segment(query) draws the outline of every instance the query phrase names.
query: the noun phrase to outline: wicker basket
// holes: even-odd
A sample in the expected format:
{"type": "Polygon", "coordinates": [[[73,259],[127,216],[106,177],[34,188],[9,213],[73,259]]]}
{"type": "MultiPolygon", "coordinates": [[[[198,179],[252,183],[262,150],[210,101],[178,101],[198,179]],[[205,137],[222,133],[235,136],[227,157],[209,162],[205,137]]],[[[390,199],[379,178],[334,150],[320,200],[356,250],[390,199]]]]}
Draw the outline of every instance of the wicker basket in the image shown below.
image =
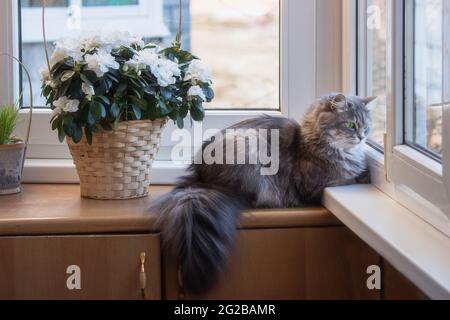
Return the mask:
{"type": "Polygon", "coordinates": [[[123,122],[114,132],[103,132],[93,135],[93,145],[89,145],[85,139],[77,145],[69,138],[68,144],[79,175],[81,186],[81,197],[103,200],[114,200],[138,198],[147,196],[150,183],[150,176],[152,165],[160,146],[161,134],[167,122],[165,119],[153,121],[137,121],[123,122]]]}

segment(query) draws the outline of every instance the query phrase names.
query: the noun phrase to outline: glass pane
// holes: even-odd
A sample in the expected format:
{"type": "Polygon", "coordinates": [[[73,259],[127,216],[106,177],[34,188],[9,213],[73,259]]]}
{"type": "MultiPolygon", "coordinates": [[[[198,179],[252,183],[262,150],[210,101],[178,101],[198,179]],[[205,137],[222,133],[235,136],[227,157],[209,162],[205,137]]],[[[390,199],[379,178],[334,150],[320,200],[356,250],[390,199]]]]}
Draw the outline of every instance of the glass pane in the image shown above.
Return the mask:
{"type": "MultiPolygon", "coordinates": [[[[136,5],[138,4],[138,0],[83,0],[82,2],[83,6],[105,6],[136,5]]],[[[46,0],[46,6],[51,7],[63,7],[67,6],[72,2],[69,0],[46,0]]],[[[41,7],[42,0],[22,0],[22,7],[41,7]]]]}
{"type": "Polygon", "coordinates": [[[192,23],[191,36],[192,50],[211,66],[216,94],[216,98],[209,107],[214,108],[263,109],[279,109],[279,67],[279,43],[280,39],[279,24],[279,0],[191,0],[191,19],[192,23]]]}
{"type": "MultiPolygon", "coordinates": [[[[214,108],[249,109],[279,109],[279,56],[279,0],[184,0],[183,48],[190,50],[202,59],[211,68],[217,97],[209,107],[214,108]]],[[[110,31],[114,30],[127,31],[144,37],[146,41],[150,41],[167,45],[174,41],[178,26],[179,0],[173,0],[52,0],[47,0],[47,4],[52,7],[48,12],[46,24],[48,33],[49,49],[53,50],[52,43],[57,40],[87,30],[110,31]],[[131,6],[141,6],[135,10],[117,8],[124,5],[131,6]],[[102,10],[98,10],[97,6],[103,6],[102,10]],[[84,7],[79,7],[80,2],[84,7]]],[[[45,65],[44,48],[40,31],[40,10],[36,10],[31,7],[40,7],[40,0],[23,0],[21,9],[22,19],[22,59],[32,72],[35,104],[42,107],[44,102],[40,95],[40,76],[39,69],[45,65]]],[[[28,101],[29,93],[26,85],[22,85],[24,101],[28,101]]]]}
{"type": "MultiPolygon", "coordinates": [[[[69,0],[46,0],[46,5],[49,7],[63,7],[68,6],[69,2],[69,0]]],[[[22,7],[41,7],[42,1],[43,0],[22,0],[21,3],[22,7]]]]}
{"type": "Polygon", "coordinates": [[[365,72],[360,74],[363,78],[360,82],[359,94],[367,96],[376,96],[377,100],[373,104],[373,128],[370,140],[377,145],[383,146],[384,142],[384,134],[386,130],[386,113],[387,97],[386,93],[387,89],[386,75],[387,59],[387,0],[369,0],[365,9],[365,15],[362,15],[365,19],[361,25],[365,25],[365,38],[359,38],[365,40],[360,46],[359,56],[360,54],[360,68],[365,68],[365,72]]]}
{"type": "Polygon", "coordinates": [[[407,72],[407,78],[410,82],[408,94],[412,97],[407,102],[407,108],[406,139],[408,144],[438,158],[442,155],[442,109],[444,102],[444,65],[443,44],[444,0],[414,0],[413,5],[413,22],[409,23],[413,35],[409,37],[406,45],[409,51],[412,51],[413,63],[410,63],[407,72]]]}
{"type": "Polygon", "coordinates": [[[83,0],[82,2],[83,6],[87,6],[85,7],[92,6],[115,6],[132,5],[136,5],[138,4],[138,0],[83,0]]]}

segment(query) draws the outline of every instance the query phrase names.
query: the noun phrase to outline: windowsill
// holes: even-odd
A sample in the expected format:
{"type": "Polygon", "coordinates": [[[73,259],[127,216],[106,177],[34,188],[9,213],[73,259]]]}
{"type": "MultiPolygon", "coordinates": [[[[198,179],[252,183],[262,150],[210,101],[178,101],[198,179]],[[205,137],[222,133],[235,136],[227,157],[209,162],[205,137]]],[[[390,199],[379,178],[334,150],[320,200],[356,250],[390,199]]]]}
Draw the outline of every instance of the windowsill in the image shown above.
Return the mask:
{"type": "MultiPolygon", "coordinates": [[[[25,184],[21,194],[5,196],[0,196],[0,237],[15,236],[36,236],[67,235],[102,234],[116,234],[155,233],[159,232],[156,222],[156,217],[148,212],[152,200],[161,195],[171,190],[171,186],[150,186],[150,197],[123,201],[102,201],[80,198],[80,185],[25,184]]],[[[344,226],[338,219],[323,207],[282,210],[256,210],[245,212],[242,216],[239,229],[272,229],[344,226]]]]}
{"type": "Polygon", "coordinates": [[[450,239],[436,229],[374,187],[366,185],[358,185],[346,187],[330,188],[326,190],[324,198],[324,205],[328,209],[348,227],[380,254],[432,299],[450,299],[450,239]]]}

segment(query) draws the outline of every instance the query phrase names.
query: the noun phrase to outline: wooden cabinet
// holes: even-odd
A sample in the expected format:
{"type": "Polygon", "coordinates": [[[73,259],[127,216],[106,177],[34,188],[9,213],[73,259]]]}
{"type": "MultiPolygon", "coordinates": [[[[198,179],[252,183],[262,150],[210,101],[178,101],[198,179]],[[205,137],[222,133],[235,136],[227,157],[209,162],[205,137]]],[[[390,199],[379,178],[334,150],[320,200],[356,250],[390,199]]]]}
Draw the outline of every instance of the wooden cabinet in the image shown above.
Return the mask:
{"type": "Polygon", "coordinates": [[[72,299],[142,299],[140,280],[141,265],[140,254],[146,252],[145,270],[147,278],[147,286],[145,292],[146,299],[161,299],[161,282],[160,239],[159,235],[118,235],[114,236],[27,237],[20,237],[0,238],[0,299],[55,299],[59,300],[72,299]],[[76,279],[70,275],[79,276],[81,289],[68,290],[67,282],[71,279],[76,279]]]}
{"type": "MultiPolygon", "coordinates": [[[[144,251],[147,257],[145,267],[147,282],[145,295],[147,299],[169,299],[190,298],[213,299],[381,299],[412,298],[421,297],[417,290],[397,272],[382,262],[380,256],[356,236],[325,208],[309,208],[286,210],[260,210],[243,214],[233,255],[217,286],[210,294],[200,297],[185,295],[178,284],[177,266],[161,251],[160,237],[156,228],[155,217],[146,213],[152,198],[146,198],[120,202],[83,199],[79,197],[79,186],[35,185],[25,185],[21,194],[0,198],[0,299],[142,299],[140,281],[141,262],[140,255],[144,251]],[[383,291],[369,290],[367,286],[367,268],[374,265],[383,266],[383,291]],[[70,290],[66,284],[75,270],[69,267],[79,268],[81,289],[70,290]]],[[[171,187],[151,187],[153,197],[168,191],[171,187]]]]}
{"type": "Polygon", "coordinates": [[[390,263],[384,260],[383,263],[383,291],[382,298],[385,300],[427,300],[428,298],[424,293],[413,284],[390,264],[390,263]]]}
{"type": "Polygon", "coordinates": [[[380,299],[380,291],[367,289],[367,268],[372,265],[380,265],[380,256],[345,227],[323,227],[321,228],[301,228],[279,229],[240,230],[235,250],[226,272],[221,279],[216,289],[209,294],[201,297],[184,295],[182,288],[178,287],[177,268],[171,259],[165,258],[165,276],[164,280],[165,298],[172,299],[186,298],[246,300],[301,299],[380,299]]]}

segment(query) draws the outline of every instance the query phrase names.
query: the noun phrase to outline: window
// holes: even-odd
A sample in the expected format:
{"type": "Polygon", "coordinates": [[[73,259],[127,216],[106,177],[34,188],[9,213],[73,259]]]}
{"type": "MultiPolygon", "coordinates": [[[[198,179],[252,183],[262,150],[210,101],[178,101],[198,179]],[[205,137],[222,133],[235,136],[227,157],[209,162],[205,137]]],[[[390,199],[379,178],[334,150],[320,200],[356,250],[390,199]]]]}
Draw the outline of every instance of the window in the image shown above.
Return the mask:
{"type": "MultiPolygon", "coordinates": [[[[280,46],[280,9],[279,0],[248,0],[244,2],[236,0],[191,0],[186,2],[184,17],[186,22],[183,29],[184,45],[188,47],[211,66],[217,95],[213,103],[207,107],[214,109],[251,109],[280,110],[280,46]]],[[[49,2],[47,25],[50,43],[65,35],[85,30],[98,29],[108,30],[112,23],[115,30],[127,30],[137,34],[141,34],[149,41],[168,43],[174,39],[178,20],[178,0],[147,1],[129,0],[83,0],[79,6],[80,1],[70,0],[58,0],[49,2]],[[125,16],[130,18],[118,23],[112,13],[118,6],[135,7],[139,6],[141,2],[160,3],[157,11],[153,9],[144,22],[145,28],[133,18],[135,14],[131,12],[125,16]],[[103,11],[92,11],[92,7],[101,7],[103,11]],[[173,31],[168,36],[166,25],[173,31]],[[149,30],[142,34],[141,30],[149,30]]],[[[41,0],[22,0],[22,32],[23,60],[34,72],[34,87],[39,89],[39,78],[37,72],[44,62],[43,47],[41,41],[39,11],[31,8],[41,7],[41,0]],[[32,35],[32,30],[36,30],[38,34],[32,35]]],[[[38,91],[33,97],[41,107],[44,103],[38,91]]],[[[28,98],[27,86],[24,86],[24,99],[28,98]]]]}
{"type": "Polygon", "coordinates": [[[373,111],[373,128],[370,140],[374,146],[382,148],[384,144],[384,134],[386,131],[386,112],[387,98],[386,93],[387,89],[386,85],[387,51],[387,0],[370,0],[358,2],[358,9],[359,13],[358,29],[359,33],[358,42],[358,63],[359,67],[358,80],[358,94],[364,96],[376,96],[377,98],[373,111]]]}
{"type": "Polygon", "coordinates": [[[450,236],[450,138],[444,133],[450,130],[450,1],[442,0],[414,0],[408,1],[367,0],[358,2],[357,17],[359,29],[357,39],[358,55],[357,68],[359,93],[379,96],[378,103],[374,112],[374,131],[371,146],[385,151],[384,172],[380,172],[380,157],[372,156],[375,185],[443,232],[450,236]],[[382,133],[386,127],[387,136],[385,148],[380,148],[384,141],[382,133]]]}
{"type": "Polygon", "coordinates": [[[414,148],[440,161],[442,154],[442,111],[445,100],[444,95],[445,76],[450,77],[444,71],[444,0],[415,0],[408,2],[406,10],[412,14],[407,15],[406,23],[407,27],[406,50],[412,54],[407,54],[407,67],[406,71],[407,91],[405,138],[407,143],[414,148]]]}
{"type": "MultiPolygon", "coordinates": [[[[191,131],[193,138],[199,132],[222,129],[240,121],[264,114],[300,119],[315,98],[325,93],[340,90],[340,55],[329,54],[340,50],[340,30],[335,25],[340,21],[341,5],[338,1],[317,5],[317,0],[207,0],[183,0],[183,46],[197,53],[212,69],[217,98],[206,112],[207,116],[199,131],[187,124],[186,129],[191,131]]],[[[31,139],[28,147],[25,180],[33,182],[77,182],[76,175],[67,146],[59,143],[57,137],[49,126],[50,112],[43,104],[39,93],[40,83],[38,70],[45,65],[41,28],[39,0],[0,1],[0,50],[16,55],[21,54],[25,64],[32,70],[35,104],[41,107],[34,113],[31,139]]],[[[48,48],[52,49],[51,43],[59,38],[88,29],[125,30],[165,44],[174,39],[178,26],[179,0],[46,0],[48,7],[46,13],[48,48]]],[[[172,134],[175,127],[170,122],[164,132],[152,183],[172,183],[181,172],[173,169],[170,159],[172,148],[177,142],[172,140],[172,134]]],[[[0,101],[12,101],[23,90],[23,101],[27,104],[27,87],[21,85],[19,69],[11,69],[8,61],[0,58],[0,82],[8,84],[0,87],[0,101]]]]}
{"type": "Polygon", "coordinates": [[[192,50],[211,65],[217,95],[215,101],[208,107],[215,108],[250,109],[265,109],[280,110],[280,103],[279,84],[280,66],[279,45],[280,41],[279,0],[207,0],[191,0],[191,42],[192,50]]]}
{"type": "MultiPolygon", "coordinates": [[[[164,21],[164,0],[158,0],[75,0],[46,0],[49,6],[47,13],[46,25],[49,50],[54,41],[87,30],[109,31],[116,30],[126,30],[134,34],[141,35],[150,40],[163,41],[171,37],[168,26],[164,21]]],[[[40,84],[40,78],[39,69],[45,65],[44,49],[42,40],[41,17],[41,0],[22,0],[20,9],[21,19],[22,60],[30,69],[35,90],[33,98],[37,107],[44,107],[44,102],[39,92],[40,84]]],[[[23,87],[24,101],[28,101],[29,93],[26,83],[23,87]]],[[[177,11],[176,7],[165,8],[169,11],[177,11]]]]}

